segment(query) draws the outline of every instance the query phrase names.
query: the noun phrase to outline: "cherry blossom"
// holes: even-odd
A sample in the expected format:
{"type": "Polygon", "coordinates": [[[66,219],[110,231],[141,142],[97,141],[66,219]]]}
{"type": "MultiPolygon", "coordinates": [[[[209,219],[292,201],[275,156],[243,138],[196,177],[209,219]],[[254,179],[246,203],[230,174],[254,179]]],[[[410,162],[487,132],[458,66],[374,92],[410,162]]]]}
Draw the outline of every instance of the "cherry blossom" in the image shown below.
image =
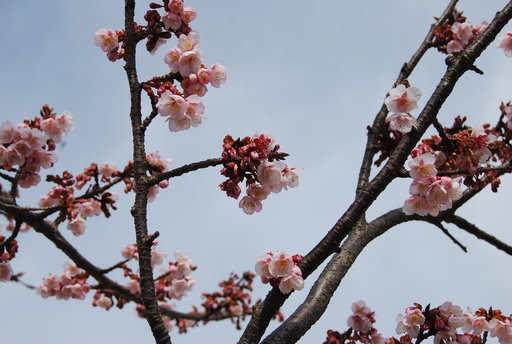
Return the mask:
{"type": "Polygon", "coordinates": [[[395,113],[389,116],[387,120],[389,124],[389,129],[398,131],[403,133],[407,133],[411,131],[413,127],[417,127],[417,122],[415,117],[408,113],[395,113]]]}
{"type": "Polygon", "coordinates": [[[389,112],[400,113],[409,113],[414,110],[418,109],[417,103],[421,97],[422,93],[419,88],[415,87],[407,87],[403,84],[399,84],[394,88],[389,91],[389,96],[385,99],[385,103],[387,107],[389,112]]]}
{"type": "Polygon", "coordinates": [[[113,30],[101,29],[95,33],[94,39],[94,43],[99,47],[105,52],[109,53],[118,50],[119,44],[117,33],[113,30]]]}
{"type": "Polygon", "coordinates": [[[284,251],[280,251],[275,254],[269,264],[269,271],[272,276],[278,277],[282,277],[288,275],[293,271],[294,263],[290,254],[284,251]]]}
{"type": "Polygon", "coordinates": [[[174,120],[179,120],[183,118],[187,110],[188,105],[184,98],[180,96],[173,94],[169,91],[165,91],[160,97],[159,101],[158,112],[161,116],[168,116],[174,120]]]}
{"type": "Polygon", "coordinates": [[[251,215],[255,212],[260,212],[262,209],[262,205],[261,200],[251,196],[244,196],[240,201],[239,206],[246,214],[251,215]]]}
{"type": "Polygon", "coordinates": [[[86,225],[86,221],[83,217],[79,216],[78,216],[68,222],[67,229],[71,230],[74,236],[80,236],[84,234],[85,233],[86,225]]]}
{"type": "Polygon", "coordinates": [[[399,314],[396,319],[397,323],[396,332],[399,334],[405,333],[409,334],[413,338],[417,338],[419,333],[420,326],[424,324],[425,318],[421,311],[415,307],[408,307],[405,312],[405,315],[399,314]]]}
{"type": "Polygon", "coordinates": [[[210,82],[213,87],[218,88],[223,84],[226,82],[227,78],[227,73],[226,75],[227,70],[225,66],[216,63],[209,67],[212,72],[213,76],[210,82]]]}
{"type": "Polygon", "coordinates": [[[502,41],[497,44],[497,47],[503,49],[504,54],[508,57],[512,57],[512,32],[507,32],[507,33],[499,37],[498,38],[502,41]]]}
{"type": "Polygon", "coordinates": [[[347,319],[347,325],[352,328],[356,331],[359,331],[363,333],[369,333],[375,321],[374,317],[375,313],[368,307],[366,305],[364,301],[361,300],[352,304],[352,310],[353,314],[347,319]]]}

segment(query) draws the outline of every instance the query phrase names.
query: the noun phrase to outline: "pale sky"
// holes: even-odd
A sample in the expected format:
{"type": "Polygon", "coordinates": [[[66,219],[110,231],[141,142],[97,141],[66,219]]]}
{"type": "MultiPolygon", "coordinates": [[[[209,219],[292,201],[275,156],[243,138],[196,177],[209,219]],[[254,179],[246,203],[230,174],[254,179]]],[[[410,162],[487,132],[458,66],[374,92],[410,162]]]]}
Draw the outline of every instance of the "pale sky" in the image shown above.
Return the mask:
{"type": "MultiPolygon", "coordinates": [[[[298,188],[272,195],[263,202],[263,212],[249,217],[219,190],[220,168],[205,169],[173,180],[149,207],[150,231],[160,231],[159,246],[171,255],[178,250],[188,252],[198,269],[191,275],[198,281],[187,299],[176,303],[176,309],[187,312],[192,304],[201,304],[200,293],[217,291],[217,284],[231,273],[253,270],[256,257],[266,252],[284,250],[305,255],[321,239],[352,202],[366,136],[366,126],[371,124],[403,63],[409,60],[448,0],[418,1],[377,0],[361,2],[286,0],[267,2],[189,0],[185,4],[195,8],[199,15],[190,27],[199,32],[206,65],[219,62],[228,68],[228,82],[219,89],[211,89],[204,98],[206,118],[200,127],[177,133],[170,133],[162,117],[156,118],[148,132],[147,148],[175,161],[175,166],[220,156],[223,136],[249,136],[258,130],[271,131],[282,150],[290,154],[287,164],[304,168],[298,188]]],[[[122,29],[123,1],[23,1],[3,2],[0,6],[0,95],[0,119],[18,123],[26,117],[33,118],[43,104],[75,113],[75,130],[57,150],[60,160],[49,173],[79,173],[92,162],[115,162],[120,169],[132,157],[128,114],[129,96],[122,62],[110,63],[92,40],[97,29],[122,29]]],[[[395,317],[415,302],[436,307],[448,300],[464,308],[493,307],[512,314],[510,267],[512,258],[452,226],[446,228],[469,249],[466,255],[434,226],[410,222],[388,231],[368,246],[346,276],[325,315],[299,343],[323,343],[327,329],[345,331],[351,303],[363,299],[377,314],[376,328],[386,337],[395,336],[395,317]]],[[[0,283],[0,325],[3,343],[95,343],[124,344],[153,342],[147,323],[134,315],[134,304],[108,311],[90,306],[93,291],[86,301],[44,299],[19,284],[0,283]]],[[[477,60],[477,66],[486,73],[482,76],[472,73],[464,75],[440,113],[440,122],[448,127],[457,115],[467,116],[469,126],[497,121],[500,102],[512,100],[512,61],[493,46],[477,60]]],[[[129,211],[134,196],[123,194],[122,187],[115,189],[122,198],[111,219],[96,218],[89,220],[86,235],[76,238],[62,226],[63,233],[90,260],[101,267],[109,267],[122,259],[120,249],[136,240],[129,211]]],[[[511,245],[512,231],[508,217],[512,177],[505,176],[497,196],[486,190],[457,213],[511,245]]],[[[67,258],[36,232],[19,235],[19,253],[12,263],[15,272],[25,272],[24,281],[35,286],[50,273],[60,273],[67,258]]],[[[229,321],[192,328],[186,336],[171,331],[173,343],[235,343],[241,335],[229,321]]],[[[424,105],[445,70],[444,55],[431,50],[408,80],[423,91],[420,107],[424,105]]],[[[408,196],[409,181],[403,180],[393,183],[367,213],[368,221],[401,205],[408,196]]],[[[473,25],[492,18],[508,1],[460,0],[458,7],[473,25]]],[[[169,72],[162,56],[177,43],[173,38],[152,57],[141,49],[138,59],[140,81],[169,72]]],[[[36,206],[39,194],[47,193],[50,186],[42,182],[36,189],[22,192],[20,205],[36,206]]],[[[316,274],[307,279],[304,291],[294,293],[282,311],[287,315],[305,298],[316,274]]],[[[269,287],[255,281],[254,300],[265,296],[269,287]]],[[[138,15],[140,24],[147,5],[140,1],[138,15]]]]}

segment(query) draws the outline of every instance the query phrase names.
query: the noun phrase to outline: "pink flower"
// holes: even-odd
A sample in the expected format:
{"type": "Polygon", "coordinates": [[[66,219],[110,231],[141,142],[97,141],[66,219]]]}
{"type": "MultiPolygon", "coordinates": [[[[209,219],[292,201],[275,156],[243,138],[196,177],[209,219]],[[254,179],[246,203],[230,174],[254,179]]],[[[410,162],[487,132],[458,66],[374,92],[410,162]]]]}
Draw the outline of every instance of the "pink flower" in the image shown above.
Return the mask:
{"type": "Polygon", "coordinates": [[[216,88],[219,88],[221,84],[225,83],[227,79],[226,71],[227,71],[226,67],[217,63],[214,63],[210,68],[213,74],[213,78],[210,81],[211,85],[216,88]]]}
{"type": "Polygon", "coordinates": [[[511,323],[509,319],[502,321],[494,318],[489,321],[489,332],[491,337],[497,337],[501,344],[508,344],[512,343],[512,328],[511,323]]]}
{"type": "Polygon", "coordinates": [[[183,118],[187,109],[187,103],[183,97],[173,94],[169,91],[166,91],[161,94],[159,101],[158,112],[161,116],[168,116],[175,120],[179,120],[183,118]]]}
{"type": "Polygon", "coordinates": [[[164,57],[164,61],[169,67],[171,73],[177,73],[178,71],[178,63],[180,58],[182,54],[181,50],[175,47],[167,51],[164,57]]]}
{"type": "Polygon", "coordinates": [[[291,273],[294,267],[294,263],[291,255],[284,251],[280,251],[273,256],[269,264],[269,271],[272,276],[277,277],[282,277],[287,275],[291,273]]]}
{"type": "Polygon", "coordinates": [[[431,153],[425,153],[425,154],[418,156],[412,160],[409,164],[410,169],[410,176],[415,179],[424,178],[428,178],[435,177],[437,173],[437,170],[435,166],[436,160],[436,156],[431,153]]]}
{"type": "Polygon", "coordinates": [[[447,51],[448,54],[452,54],[461,52],[464,50],[464,46],[463,45],[460,41],[453,39],[452,40],[448,42],[446,51],[447,51]]]}
{"type": "Polygon", "coordinates": [[[129,281],[128,281],[126,285],[127,288],[131,293],[136,294],[140,293],[140,285],[138,281],[133,279],[129,281]]]}
{"type": "Polygon", "coordinates": [[[112,173],[116,171],[116,164],[111,162],[105,162],[98,168],[98,172],[104,179],[108,179],[112,177],[112,173]]]}
{"type": "Polygon", "coordinates": [[[8,144],[12,142],[14,139],[14,135],[16,134],[16,130],[14,127],[13,123],[10,121],[4,121],[0,127],[0,143],[8,144]]]}
{"type": "Polygon", "coordinates": [[[391,130],[395,130],[403,133],[407,133],[411,131],[413,126],[415,127],[417,126],[417,122],[415,117],[408,113],[395,113],[388,118],[389,128],[391,130]]]}
{"type": "Polygon", "coordinates": [[[255,270],[256,274],[257,274],[263,278],[270,279],[274,277],[270,272],[269,269],[269,264],[272,259],[272,255],[271,255],[267,253],[256,258],[255,270]]]}
{"type": "Polygon", "coordinates": [[[84,202],[78,204],[78,211],[82,216],[87,217],[97,216],[101,214],[102,214],[101,205],[99,201],[92,199],[89,201],[84,202]]]}
{"type": "Polygon", "coordinates": [[[302,290],[304,286],[304,281],[300,269],[295,265],[291,273],[284,276],[281,279],[279,286],[281,293],[286,294],[290,293],[293,290],[302,290]]]}
{"type": "Polygon", "coordinates": [[[165,29],[167,30],[171,29],[173,30],[177,30],[181,27],[182,23],[182,20],[179,15],[170,11],[163,14],[161,18],[164,24],[165,29]]]}
{"type": "Polygon", "coordinates": [[[429,214],[431,207],[426,200],[425,197],[419,196],[410,196],[404,203],[403,210],[406,215],[411,215],[416,213],[417,214],[421,216],[425,216],[429,214]]]}
{"type": "Polygon", "coordinates": [[[303,168],[291,168],[286,163],[284,168],[281,172],[282,176],[281,181],[283,185],[284,188],[287,189],[287,187],[293,188],[298,186],[299,184],[298,174],[303,172],[303,168]]]}
{"type": "Polygon", "coordinates": [[[271,193],[270,188],[266,185],[258,184],[254,183],[249,186],[247,190],[247,194],[252,197],[259,200],[263,200],[267,198],[267,196],[271,193]]]}
{"type": "Polygon", "coordinates": [[[425,318],[421,311],[414,307],[410,307],[406,309],[406,314],[404,315],[399,314],[396,319],[398,323],[396,329],[397,334],[407,333],[413,338],[417,338],[419,331],[419,327],[425,322],[425,318]]]}
{"type": "Polygon", "coordinates": [[[193,51],[198,51],[198,50],[200,43],[200,39],[199,34],[195,31],[191,31],[188,35],[182,34],[180,36],[178,42],[177,48],[183,53],[193,51]]]}
{"type": "Polygon", "coordinates": [[[99,47],[105,52],[109,53],[117,50],[119,46],[118,36],[114,30],[101,29],[96,32],[94,38],[94,43],[99,47]]]}
{"type": "Polygon", "coordinates": [[[200,83],[204,85],[209,84],[211,79],[213,75],[213,74],[212,70],[207,68],[200,68],[197,72],[197,78],[200,83]]]}
{"type": "Polygon", "coordinates": [[[181,75],[185,77],[189,76],[192,73],[196,73],[200,68],[203,61],[204,56],[201,50],[190,50],[182,54],[178,62],[178,70],[181,75]]]}
{"type": "Polygon", "coordinates": [[[361,300],[352,304],[352,308],[353,314],[347,319],[347,323],[349,327],[350,327],[355,331],[359,331],[365,334],[369,332],[372,327],[372,325],[375,321],[374,316],[375,313],[371,311],[370,307],[367,307],[364,301],[361,300]]]}
{"type": "Polygon", "coordinates": [[[174,13],[179,14],[183,11],[184,6],[183,5],[183,1],[181,0],[171,0],[168,6],[170,10],[174,13]]]}
{"type": "Polygon", "coordinates": [[[96,301],[96,305],[101,308],[108,310],[112,307],[113,303],[112,299],[108,297],[104,296],[103,296],[97,300],[96,301]]]}
{"type": "Polygon", "coordinates": [[[406,88],[404,84],[399,84],[397,87],[390,90],[389,95],[385,100],[385,103],[387,107],[389,112],[400,113],[409,113],[412,111],[417,109],[418,107],[417,103],[421,97],[422,93],[417,87],[412,87],[406,88]]]}
{"type": "Polygon", "coordinates": [[[473,38],[473,26],[468,22],[461,23],[457,22],[456,22],[452,25],[451,30],[455,36],[455,37],[459,39],[463,45],[467,46],[473,38]]]}
{"type": "Polygon", "coordinates": [[[185,7],[181,13],[180,16],[183,21],[184,22],[188,24],[189,23],[194,20],[197,16],[197,14],[195,10],[191,7],[185,7]]]}
{"type": "Polygon", "coordinates": [[[245,196],[240,200],[239,204],[239,208],[241,208],[246,214],[251,215],[255,213],[253,212],[260,212],[262,209],[262,204],[260,200],[251,196],[245,196]]]}
{"type": "Polygon", "coordinates": [[[134,259],[138,260],[138,250],[137,246],[132,244],[128,244],[128,245],[124,247],[121,251],[122,256],[126,259],[134,259]]]}
{"type": "Polygon", "coordinates": [[[285,164],[279,161],[275,161],[271,162],[264,160],[266,161],[261,162],[258,168],[257,174],[259,182],[264,185],[268,186],[272,192],[276,193],[280,192],[283,186],[281,179],[282,175],[281,171],[285,168],[285,164]]]}
{"type": "Polygon", "coordinates": [[[86,225],[86,221],[83,217],[79,216],[77,216],[77,217],[68,222],[67,228],[72,231],[73,235],[75,236],[79,236],[84,234],[85,233],[86,225]]]}
{"type": "Polygon", "coordinates": [[[503,49],[505,56],[510,57],[512,57],[512,32],[508,32],[498,38],[502,41],[496,45],[498,46],[496,47],[503,49]]]}

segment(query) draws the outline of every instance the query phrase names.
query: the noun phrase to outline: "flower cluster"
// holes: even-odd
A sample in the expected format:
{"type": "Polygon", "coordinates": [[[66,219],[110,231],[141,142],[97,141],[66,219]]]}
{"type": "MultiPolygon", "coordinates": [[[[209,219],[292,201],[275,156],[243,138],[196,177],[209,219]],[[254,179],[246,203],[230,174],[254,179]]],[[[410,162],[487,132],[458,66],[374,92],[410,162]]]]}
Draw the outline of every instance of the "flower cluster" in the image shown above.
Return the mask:
{"type": "Polygon", "coordinates": [[[279,286],[279,290],[284,294],[288,294],[293,290],[302,290],[304,286],[304,281],[302,277],[302,272],[297,264],[302,260],[302,256],[298,255],[291,256],[290,254],[284,251],[280,251],[275,254],[269,253],[263,255],[256,258],[255,270],[257,275],[261,276],[261,280],[264,284],[269,283],[273,286],[279,286]]]}
{"type": "Polygon", "coordinates": [[[423,216],[429,214],[436,217],[440,211],[451,208],[452,202],[461,196],[460,186],[463,184],[474,189],[479,189],[490,183],[493,191],[497,191],[500,181],[495,172],[491,170],[479,176],[478,168],[489,163],[488,161],[502,159],[511,155],[510,149],[506,143],[508,141],[507,134],[494,133],[488,126],[470,128],[464,125],[466,118],[457,117],[452,128],[444,128],[445,139],[435,136],[431,138],[422,140],[419,146],[410,153],[413,159],[408,165],[411,169],[410,175],[413,179],[410,189],[411,197],[404,203],[404,211],[408,214],[416,213],[423,216]],[[453,176],[438,176],[438,172],[449,173],[453,176]],[[499,141],[498,136],[504,136],[499,141]]]}
{"type": "Polygon", "coordinates": [[[201,313],[208,314],[223,313],[227,314],[236,325],[238,330],[240,327],[240,320],[245,318],[245,314],[250,314],[252,310],[251,305],[251,295],[247,292],[252,290],[252,282],[255,276],[252,272],[245,272],[240,279],[237,274],[232,273],[229,279],[218,283],[222,290],[214,293],[203,293],[202,298],[207,299],[202,304],[205,310],[201,313]]]}
{"type": "Polygon", "coordinates": [[[31,121],[28,119],[16,126],[10,121],[3,122],[0,126],[0,168],[9,171],[18,171],[18,182],[21,187],[26,188],[37,185],[41,180],[39,173],[42,168],[49,169],[58,159],[57,155],[53,152],[56,143],[60,143],[63,137],[67,135],[73,128],[73,114],[65,112],[57,116],[48,105],[44,105],[41,110],[41,118],[38,117],[31,121]]]}
{"type": "Polygon", "coordinates": [[[452,208],[452,201],[460,198],[462,194],[460,187],[460,178],[453,179],[447,176],[437,177],[436,160],[436,154],[428,153],[415,157],[409,164],[410,169],[411,167],[410,175],[413,179],[410,189],[411,196],[404,203],[403,209],[406,214],[410,215],[415,213],[422,216],[428,215],[437,216],[439,212],[448,209],[452,208]]]}
{"type": "MultiPolygon", "coordinates": [[[[174,34],[178,39],[177,47],[167,50],[163,61],[168,65],[171,74],[163,77],[156,77],[142,86],[154,103],[158,103],[157,112],[165,117],[171,132],[183,131],[201,124],[205,107],[200,99],[208,92],[207,84],[217,88],[226,82],[226,67],[214,62],[209,68],[203,64],[204,54],[199,48],[200,42],[199,34],[189,27],[190,22],[198,16],[192,7],[185,7],[182,0],[172,0],[164,1],[162,5],[154,3],[150,5],[152,9],[146,13],[145,18],[148,23],[146,27],[135,25],[135,32],[144,32],[147,36],[147,50],[152,54],[174,34]],[[173,84],[174,80],[181,81],[182,93],[173,84]],[[161,16],[156,9],[163,8],[166,12],[161,16]],[[153,88],[157,90],[157,96],[154,92],[153,88]]],[[[120,44],[124,39],[124,32],[102,29],[95,33],[94,43],[106,52],[110,61],[115,61],[124,57],[124,47],[119,48],[120,44]]]]}
{"type": "Polygon", "coordinates": [[[44,298],[54,296],[58,299],[62,299],[66,300],[70,298],[84,300],[91,287],[87,282],[88,274],[83,270],[79,268],[72,262],[68,262],[64,264],[64,271],[58,276],[51,274],[44,278],[43,279],[43,284],[38,285],[36,288],[36,293],[44,298]]]}
{"type": "Polygon", "coordinates": [[[225,161],[221,174],[229,178],[219,185],[222,191],[226,191],[227,196],[238,199],[242,191],[239,185],[245,178],[247,187],[247,195],[242,198],[238,206],[248,215],[262,210],[262,201],[271,193],[277,193],[284,189],[298,187],[298,174],[302,172],[303,168],[293,168],[279,160],[284,159],[288,154],[278,152],[280,146],[274,144],[273,136],[268,133],[264,134],[259,130],[254,136],[235,140],[228,134],[224,139],[222,157],[225,161]]]}
{"type": "Polygon", "coordinates": [[[80,179],[81,183],[77,182],[69,172],[64,172],[62,176],[54,175],[47,176],[47,181],[54,182],[57,186],[52,187],[47,195],[40,196],[38,205],[42,208],[57,207],[62,207],[61,214],[62,218],[67,218],[68,222],[67,229],[71,231],[75,236],[79,236],[85,233],[87,218],[103,214],[107,217],[111,216],[109,208],[116,209],[114,204],[118,200],[118,196],[112,191],[108,191],[86,198],[75,198],[73,185],[76,183],[80,188],[89,180],[91,175],[97,176],[97,169],[96,164],[92,164],[93,168],[86,168],[84,173],[80,179]]]}
{"type": "Polygon", "coordinates": [[[488,336],[496,337],[501,344],[512,344],[512,316],[506,317],[498,310],[480,308],[475,312],[468,308],[465,312],[458,306],[448,301],[436,308],[431,309],[429,304],[424,311],[420,304],[415,303],[413,307],[409,307],[405,310],[405,314],[400,314],[396,317],[397,325],[396,330],[397,334],[404,334],[401,338],[397,339],[393,337],[386,339],[372,326],[375,322],[374,314],[363,301],[358,301],[352,305],[353,314],[349,317],[347,323],[350,329],[342,333],[331,330],[327,330],[327,339],[323,344],[339,344],[360,342],[366,344],[381,344],[388,343],[393,344],[406,343],[413,343],[412,338],[418,338],[417,342],[423,341],[429,337],[434,336],[434,344],[456,343],[463,344],[485,344],[488,336]]]}
{"type": "Polygon", "coordinates": [[[455,11],[451,18],[440,26],[436,27],[435,32],[435,37],[433,43],[441,53],[457,55],[461,53],[476,40],[481,33],[487,28],[488,24],[485,20],[480,26],[473,25],[466,21],[466,17],[462,16],[462,12],[455,11]]]}
{"type": "MultiPolygon", "coordinates": [[[[217,88],[226,81],[226,68],[220,64],[216,63],[207,68],[203,64],[204,53],[199,49],[200,40],[198,32],[192,31],[187,35],[181,33],[177,46],[167,51],[164,60],[169,67],[171,73],[178,73],[181,77],[181,86],[183,89],[183,93],[179,92],[173,85],[169,85],[165,83],[158,88],[159,100],[158,113],[162,116],[167,117],[169,128],[173,132],[186,130],[193,126],[195,127],[201,124],[204,111],[204,106],[201,101],[201,97],[205,95],[208,90],[207,84],[217,88]]],[[[156,80],[153,80],[152,86],[157,86],[156,80]]]]}
{"type": "Polygon", "coordinates": [[[410,112],[419,109],[417,103],[421,97],[422,93],[417,87],[409,87],[404,84],[400,84],[389,91],[389,95],[385,100],[385,104],[389,112],[393,113],[387,120],[388,125],[390,130],[395,130],[404,133],[410,132],[413,126],[416,126],[416,118],[411,115],[410,112]]]}
{"type": "Polygon", "coordinates": [[[507,57],[512,57],[512,32],[507,32],[507,33],[497,38],[501,40],[497,45],[497,47],[503,49],[504,53],[507,57]]]}
{"type": "Polygon", "coordinates": [[[162,301],[166,298],[179,300],[189,292],[195,284],[196,280],[190,276],[191,272],[197,268],[192,265],[192,261],[189,257],[187,253],[178,251],[174,253],[175,262],[169,262],[168,266],[162,267],[161,272],[161,278],[157,278],[156,285],[157,293],[162,301]]]}
{"type": "Polygon", "coordinates": [[[483,338],[488,334],[492,337],[497,337],[500,343],[505,344],[512,343],[512,330],[511,317],[504,316],[500,310],[493,310],[492,308],[488,311],[480,307],[475,313],[469,307],[465,313],[461,308],[448,301],[436,308],[432,309],[428,307],[423,312],[421,305],[418,304],[414,307],[410,307],[406,309],[405,315],[399,314],[396,319],[398,324],[396,330],[398,334],[406,334],[400,341],[410,342],[410,338],[418,338],[421,332],[424,336],[428,331],[428,335],[433,335],[435,344],[451,342],[464,343],[484,343],[483,338]]]}

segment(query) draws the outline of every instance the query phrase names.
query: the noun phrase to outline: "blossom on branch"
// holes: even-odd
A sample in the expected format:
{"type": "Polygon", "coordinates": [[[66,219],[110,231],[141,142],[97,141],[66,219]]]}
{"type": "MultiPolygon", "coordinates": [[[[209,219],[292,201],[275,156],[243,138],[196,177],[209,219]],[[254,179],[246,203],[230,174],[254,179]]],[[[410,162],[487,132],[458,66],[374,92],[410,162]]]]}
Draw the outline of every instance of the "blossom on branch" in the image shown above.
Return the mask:
{"type": "Polygon", "coordinates": [[[275,254],[271,253],[265,254],[256,258],[256,263],[255,268],[256,274],[260,276],[263,284],[269,283],[273,286],[278,286],[281,293],[286,294],[290,293],[293,290],[302,290],[304,286],[304,282],[301,271],[297,264],[302,258],[302,256],[298,255],[291,256],[288,252],[282,251],[275,254]]]}

